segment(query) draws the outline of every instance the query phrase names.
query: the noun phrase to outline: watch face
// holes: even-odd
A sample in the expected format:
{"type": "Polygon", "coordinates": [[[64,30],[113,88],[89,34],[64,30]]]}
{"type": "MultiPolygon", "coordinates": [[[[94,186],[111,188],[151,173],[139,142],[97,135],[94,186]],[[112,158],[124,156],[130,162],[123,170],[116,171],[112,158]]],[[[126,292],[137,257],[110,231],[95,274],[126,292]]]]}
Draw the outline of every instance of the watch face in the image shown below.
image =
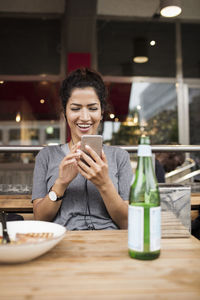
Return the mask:
{"type": "Polygon", "coordinates": [[[55,192],[54,191],[50,191],[49,194],[49,196],[50,200],[55,201],[57,200],[57,196],[55,192]]]}

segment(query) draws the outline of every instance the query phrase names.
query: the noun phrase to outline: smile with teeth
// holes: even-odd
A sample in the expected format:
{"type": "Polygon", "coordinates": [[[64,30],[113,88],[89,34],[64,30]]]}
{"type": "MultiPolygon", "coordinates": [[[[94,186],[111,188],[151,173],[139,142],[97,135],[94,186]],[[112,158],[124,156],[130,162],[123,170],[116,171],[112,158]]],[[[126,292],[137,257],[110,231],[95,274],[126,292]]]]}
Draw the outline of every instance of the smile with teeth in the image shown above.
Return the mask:
{"type": "Polygon", "coordinates": [[[79,128],[84,128],[85,129],[91,127],[92,124],[77,124],[79,128]]]}

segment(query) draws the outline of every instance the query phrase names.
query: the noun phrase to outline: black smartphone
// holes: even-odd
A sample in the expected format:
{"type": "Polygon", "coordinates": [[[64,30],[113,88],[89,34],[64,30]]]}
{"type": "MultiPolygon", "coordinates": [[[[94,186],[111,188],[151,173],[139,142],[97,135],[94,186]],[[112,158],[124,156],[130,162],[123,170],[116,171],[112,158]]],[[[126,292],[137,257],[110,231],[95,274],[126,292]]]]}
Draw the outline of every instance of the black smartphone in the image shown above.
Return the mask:
{"type": "Polygon", "coordinates": [[[90,146],[101,158],[102,149],[103,139],[101,135],[85,135],[81,137],[81,150],[85,152],[86,154],[90,156],[86,148],[85,149],[85,145],[86,145],[90,146]]]}

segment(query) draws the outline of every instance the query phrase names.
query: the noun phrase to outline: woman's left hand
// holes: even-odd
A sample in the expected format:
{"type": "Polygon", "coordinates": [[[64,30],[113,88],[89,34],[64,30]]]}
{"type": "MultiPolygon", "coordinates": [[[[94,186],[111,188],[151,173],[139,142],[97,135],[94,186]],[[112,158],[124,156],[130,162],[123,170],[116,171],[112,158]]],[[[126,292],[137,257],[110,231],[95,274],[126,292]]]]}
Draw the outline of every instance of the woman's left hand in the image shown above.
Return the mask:
{"type": "Polygon", "coordinates": [[[89,156],[81,150],[81,157],[86,163],[84,163],[80,158],[78,161],[78,170],[82,176],[89,180],[93,183],[98,187],[102,186],[108,182],[109,181],[108,168],[108,163],[105,155],[102,149],[101,159],[99,156],[91,147],[87,145],[86,148],[90,156],[89,156]],[[87,162],[88,165],[86,165],[87,162]]]}

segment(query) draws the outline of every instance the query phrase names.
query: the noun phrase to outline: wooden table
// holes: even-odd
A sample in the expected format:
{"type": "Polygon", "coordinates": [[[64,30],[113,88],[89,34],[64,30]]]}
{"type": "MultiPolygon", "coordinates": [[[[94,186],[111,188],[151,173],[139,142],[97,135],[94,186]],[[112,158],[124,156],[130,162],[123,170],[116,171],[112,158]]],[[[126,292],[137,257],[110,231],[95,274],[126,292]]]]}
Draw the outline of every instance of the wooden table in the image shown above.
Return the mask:
{"type": "MultiPolygon", "coordinates": [[[[29,213],[31,213],[33,212],[33,204],[30,202],[31,198],[31,194],[24,194],[26,195],[19,194],[15,194],[17,195],[11,194],[13,195],[0,195],[0,208],[5,210],[7,212],[29,213]]],[[[196,209],[200,207],[200,194],[198,193],[194,193],[192,194],[191,195],[191,209],[196,209]]]]}
{"type": "Polygon", "coordinates": [[[31,202],[31,195],[0,195],[0,208],[6,211],[7,212],[17,212],[22,213],[20,212],[31,213],[33,212],[33,205],[31,202]]]}
{"type": "Polygon", "coordinates": [[[192,208],[199,207],[200,205],[200,193],[192,193],[191,196],[191,206],[192,208]]]}
{"type": "Polygon", "coordinates": [[[193,237],[185,238],[163,239],[161,257],[153,261],[140,261],[129,258],[127,251],[127,230],[119,230],[117,231],[75,231],[67,232],[65,237],[54,249],[37,259],[27,263],[15,265],[0,265],[0,299],[16,299],[48,300],[67,299],[85,299],[89,300],[114,299],[136,299],[141,300],[150,299],[154,300],[159,299],[185,300],[200,299],[200,242],[193,237]]]}

